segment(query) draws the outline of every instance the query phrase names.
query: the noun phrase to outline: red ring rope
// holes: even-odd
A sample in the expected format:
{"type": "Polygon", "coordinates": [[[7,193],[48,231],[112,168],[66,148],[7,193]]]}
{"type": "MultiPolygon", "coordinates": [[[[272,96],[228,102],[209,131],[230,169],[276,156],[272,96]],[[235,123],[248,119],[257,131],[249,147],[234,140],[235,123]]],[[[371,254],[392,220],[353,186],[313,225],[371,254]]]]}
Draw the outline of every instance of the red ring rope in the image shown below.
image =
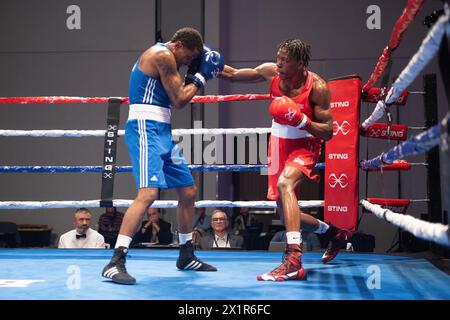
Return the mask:
{"type": "MultiPolygon", "coordinates": [[[[38,97],[0,97],[0,104],[66,104],[71,103],[94,104],[104,104],[108,103],[109,98],[105,97],[80,97],[58,96],[42,96],[38,97]]],[[[234,94],[232,95],[217,95],[195,96],[191,101],[191,103],[206,103],[225,102],[234,101],[257,100],[266,100],[270,99],[270,94],[234,94]]],[[[121,103],[128,103],[130,98],[124,97],[120,97],[121,103]]]]}

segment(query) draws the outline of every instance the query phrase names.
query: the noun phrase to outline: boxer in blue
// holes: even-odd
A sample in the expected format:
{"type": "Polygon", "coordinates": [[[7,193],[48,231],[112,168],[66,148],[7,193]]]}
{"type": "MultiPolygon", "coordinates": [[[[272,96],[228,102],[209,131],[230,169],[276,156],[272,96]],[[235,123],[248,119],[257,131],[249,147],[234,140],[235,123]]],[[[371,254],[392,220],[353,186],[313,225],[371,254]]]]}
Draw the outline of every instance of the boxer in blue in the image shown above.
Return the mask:
{"type": "Polygon", "coordinates": [[[193,178],[180,150],[172,140],[171,129],[171,108],[182,109],[206,83],[220,72],[224,66],[223,57],[217,52],[204,47],[202,38],[199,32],[192,28],[182,28],[175,33],[168,43],[158,43],[146,50],[137,61],[131,72],[129,92],[130,106],[129,116],[125,130],[125,139],[130,156],[137,188],[137,196],[126,212],[122,223],[113,256],[109,264],[102,270],[102,276],[121,284],[133,284],[137,281],[125,269],[126,256],[131,240],[139,225],[146,210],[157,198],[159,189],[176,189],[178,196],[177,216],[179,232],[180,250],[176,265],[179,270],[210,271],[218,271],[215,267],[203,262],[195,256],[192,243],[192,230],[196,189],[193,178]],[[183,65],[190,66],[184,84],[178,70],[183,65]]]}

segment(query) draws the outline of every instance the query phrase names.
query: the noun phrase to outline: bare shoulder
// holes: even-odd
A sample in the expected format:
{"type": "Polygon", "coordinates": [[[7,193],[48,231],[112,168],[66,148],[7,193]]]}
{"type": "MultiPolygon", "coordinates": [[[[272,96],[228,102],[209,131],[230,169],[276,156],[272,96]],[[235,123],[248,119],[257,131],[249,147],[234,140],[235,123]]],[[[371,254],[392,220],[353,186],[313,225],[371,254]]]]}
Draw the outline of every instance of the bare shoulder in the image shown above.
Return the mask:
{"type": "Polygon", "coordinates": [[[164,48],[160,48],[150,47],[142,54],[140,61],[140,68],[147,74],[154,76],[158,76],[161,72],[165,72],[169,69],[176,68],[176,64],[175,59],[172,53],[168,50],[164,48]]]}
{"type": "Polygon", "coordinates": [[[271,80],[276,74],[276,65],[275,63],[271,63],[267,62],[269,63],[264,63],[259,66],[255,68],[258,73],[267,80],[271,80]]]}
{"type": "Polygon", "coordinates": [[[313,74],[313,87],[311,93],[311,100],[316,104],[320,105],[324,107],[329,103],[331,97],[331,93],[327,83],[325,80],[315,73],[311,73],[313,74]]]}
{"type": "Polygon", "coordinates": [[[154,60],[157,64],[163,64],[175,62],[175,58],[173,54],[168,50],[164,48],[165,49],[155,48],[150,48],[149,50],[148,59],[154,60]]]}
{"type": "Polygon", "coordinates": [[[159,73],[159,76],[162,77],[172,75],[178,72],[176,63],[174,55],[169,50],[165,49],[157,49],[152,51],[152,62],[155,68],[154,72],[159,73]]]}
{"type": "Polygon", "coordinates": [[[311,72],[313,76],[313,92],[321,94],[326,93],[330,91],[327,83],[324,79],[317,74],[312,72],[311,72]]]}

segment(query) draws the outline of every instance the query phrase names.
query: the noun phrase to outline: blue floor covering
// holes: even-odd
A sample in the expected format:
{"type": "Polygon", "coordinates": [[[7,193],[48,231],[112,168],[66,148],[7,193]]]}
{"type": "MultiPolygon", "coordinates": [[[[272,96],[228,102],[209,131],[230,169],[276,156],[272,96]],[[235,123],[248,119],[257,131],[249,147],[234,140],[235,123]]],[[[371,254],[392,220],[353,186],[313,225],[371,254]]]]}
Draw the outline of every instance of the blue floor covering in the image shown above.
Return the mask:
{"type": "Polygon", "coordinates": [[[130,256],[127,261],[127,268],[130,274],[137,278],[137,284],[131,286],[119,285],[101,277],[100,272],[109,261],[113,250],[24,249],[0,249],[0,300],[180,300],[439,300],[450,300],[450,276],[435,267],[427,260],[408,257],[373,254],[342,253],[332,262],[326,265],[320,263],[321,253],[304,253],[303,258],[304,266],[308,273],[308,281],[262,282],[256,280],[256,275],[270,271],[280,263],[281,253],[273,252],[249,252],[239,251],[227,252],[221,251],[197,252],[198,257],[218,268],[219,272],[204,272],[180,271],[176,269],[175,262],[178,255],[178,250],[130,250],[130,256]]]}

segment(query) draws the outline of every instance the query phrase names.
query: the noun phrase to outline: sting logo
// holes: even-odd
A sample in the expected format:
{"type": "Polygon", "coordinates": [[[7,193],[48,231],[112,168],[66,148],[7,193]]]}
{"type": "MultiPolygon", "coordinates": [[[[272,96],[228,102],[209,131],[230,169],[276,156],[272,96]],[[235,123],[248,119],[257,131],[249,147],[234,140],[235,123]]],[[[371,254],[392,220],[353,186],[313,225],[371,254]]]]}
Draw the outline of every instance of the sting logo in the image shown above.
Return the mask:
{"type": "Polygon", "coordinates": [[[338,177],[333,172],[328,178],[328,182],[331,188],[335,188],[338,184],[341,188],[346,188],[348,184],[348,179],[347,175],[343,173],[338,177]]]}
{"type": "Polygon", "coordinates": [[[334,135],[338,135],[340,131],[343,135],[347,135],[350,131],[350,125],[348,121],[345,120],[341,123],[343,124],[340,124],[336,121],[333,122],[333,133],[334,135]]]}

